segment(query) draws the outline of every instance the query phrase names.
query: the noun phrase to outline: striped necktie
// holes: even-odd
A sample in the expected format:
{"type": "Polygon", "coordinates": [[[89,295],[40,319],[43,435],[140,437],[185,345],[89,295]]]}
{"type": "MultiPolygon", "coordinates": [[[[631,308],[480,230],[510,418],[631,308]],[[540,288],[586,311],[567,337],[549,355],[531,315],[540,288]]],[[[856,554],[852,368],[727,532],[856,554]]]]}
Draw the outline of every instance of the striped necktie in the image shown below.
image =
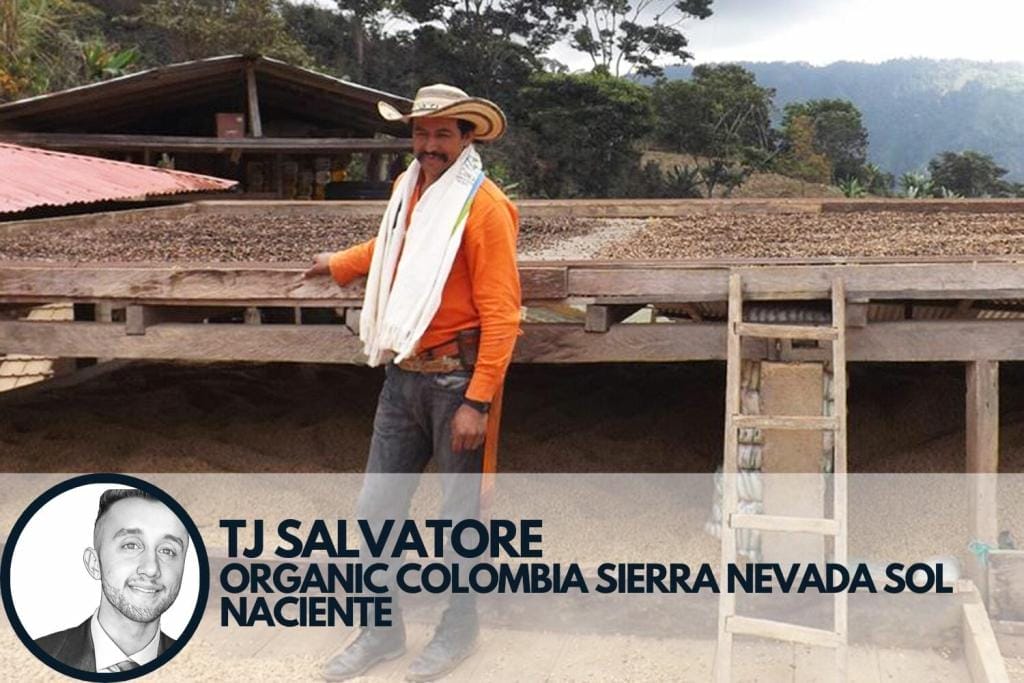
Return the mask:
{"type": "Polygon", "coordinates": [[[112,666],[111,669],[119,672],[131,670],[139,667],[141,665],[130,659],[128,659],[123,661],[112,666]]]}

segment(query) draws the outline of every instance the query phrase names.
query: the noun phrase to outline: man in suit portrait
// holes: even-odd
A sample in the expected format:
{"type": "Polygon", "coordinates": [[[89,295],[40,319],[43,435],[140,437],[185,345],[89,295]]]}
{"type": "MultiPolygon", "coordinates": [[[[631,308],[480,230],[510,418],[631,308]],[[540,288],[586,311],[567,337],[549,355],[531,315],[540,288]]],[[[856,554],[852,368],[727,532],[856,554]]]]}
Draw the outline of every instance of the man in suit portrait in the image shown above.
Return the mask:
{"type": "Polygon", "coordinates": [[[164,503],[147,492],[136,489],[110,489],[101,493],[91,546],[85,549],[83,559],[86,571],[101,584],[99,605],[95,612],[81,624],[37,639],[35,643],[49,655],[68,666],[82,671],[113,673],[133,669],[153,661],[175,642],[160,630],[160,616],[174,603],[180,589],[189,538],[183,523],[164,503]]]}

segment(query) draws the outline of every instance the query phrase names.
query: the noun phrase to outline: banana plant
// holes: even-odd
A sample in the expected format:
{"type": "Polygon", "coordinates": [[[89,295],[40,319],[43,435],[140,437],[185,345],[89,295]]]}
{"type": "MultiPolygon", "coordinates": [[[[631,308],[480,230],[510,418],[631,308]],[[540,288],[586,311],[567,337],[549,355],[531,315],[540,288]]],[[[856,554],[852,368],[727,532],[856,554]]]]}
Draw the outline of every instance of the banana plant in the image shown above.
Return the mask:
{"type": "Polygon", "coordinates": [[[846,198],[861,198],[867,196],[867,190],[856,177],[851,177],[839,182],[838,186],[846,198]]]}

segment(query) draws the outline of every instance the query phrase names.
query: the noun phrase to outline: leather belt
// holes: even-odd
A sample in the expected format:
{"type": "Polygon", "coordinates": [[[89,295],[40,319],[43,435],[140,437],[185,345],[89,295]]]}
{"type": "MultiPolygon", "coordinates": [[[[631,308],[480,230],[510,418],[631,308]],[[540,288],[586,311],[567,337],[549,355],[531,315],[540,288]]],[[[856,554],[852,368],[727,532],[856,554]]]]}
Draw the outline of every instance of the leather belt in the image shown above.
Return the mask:
{"type": "Polygon", "coordinates": [[[447,373],[462,370],[471,370],[476,357],[476,345],[479,335],[479,331],[475,329],[460,331],[456,338],[443,343],[421,351],[397,364],[401,369],[412,372],[431,373],[447,373]],[[471,351],[470,360],[466,360],[465,355],[466,347],[459,344],[461,338],[464,345],[470,347],[471,351]]]}
{"type": "Polygon", "coordinates": [[[461,359],[457,356],[426,357],[414,356],[397,363],[398,367],[405,371],[425,373],[448,373],[464,369],[461,359]]]}

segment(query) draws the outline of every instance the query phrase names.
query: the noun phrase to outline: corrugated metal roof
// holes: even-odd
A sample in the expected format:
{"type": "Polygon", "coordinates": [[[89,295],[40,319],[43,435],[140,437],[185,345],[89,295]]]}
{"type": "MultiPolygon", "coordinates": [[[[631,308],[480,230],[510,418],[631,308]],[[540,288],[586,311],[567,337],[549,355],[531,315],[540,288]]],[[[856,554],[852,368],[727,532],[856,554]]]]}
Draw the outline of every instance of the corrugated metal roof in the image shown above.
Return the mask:
{"type": "Polygon", "coordinates": [[[85,156],[0,143],[0,213],[17,212],[40,206],[53,206],[137,198],[147,196],[231,189],[237,182],[198,174],[164,169],[85,156]]]}

